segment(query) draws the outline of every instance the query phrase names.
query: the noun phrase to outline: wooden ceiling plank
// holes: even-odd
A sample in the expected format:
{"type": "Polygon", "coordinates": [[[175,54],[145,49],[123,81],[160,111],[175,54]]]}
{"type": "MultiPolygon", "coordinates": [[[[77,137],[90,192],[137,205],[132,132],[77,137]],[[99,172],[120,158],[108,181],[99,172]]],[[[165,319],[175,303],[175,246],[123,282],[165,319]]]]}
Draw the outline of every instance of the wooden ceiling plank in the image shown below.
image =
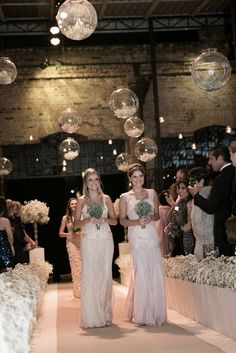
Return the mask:
{"type": "Polygon", "coordinates": [[[110,0],[104,0],[101,8],[98,14],[98,19],[101,19],[103,17],[107,7],[107,5],[109,1],[110,0]]]}
{"type": "Polygon", "coordinates": [[[195,15],[199,14],[199,12],[205,8],[212,0],[203,0],[195,9],[191,14],[193,16],[197,16],[195,15]]]}
{"type": "Polygon", "coordinates": [[[149,8],[144,15],[145,18],[146,16],[146,18],[152,15],[155,10],[160,3],[160,0],[153,0],[153,1],[149,8]]]}

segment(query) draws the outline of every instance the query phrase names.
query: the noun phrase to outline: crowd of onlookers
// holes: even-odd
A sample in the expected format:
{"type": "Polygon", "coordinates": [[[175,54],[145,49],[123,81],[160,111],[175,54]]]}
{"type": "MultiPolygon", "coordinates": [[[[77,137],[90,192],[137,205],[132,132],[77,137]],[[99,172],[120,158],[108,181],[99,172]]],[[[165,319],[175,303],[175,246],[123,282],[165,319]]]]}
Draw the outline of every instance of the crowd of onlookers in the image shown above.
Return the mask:
{"type": "Polygon", "coordinates": [[[21,220],[21,212],[22,206],[20,202],[11,200],[4,197],[0,195],[0,271],[6,268],[13,267],[18,263],[29,263],[29,250],[33,249],[37,246],[34,241],[27,233],[23,224],[21,220]]]}
{"type": "Polygon", "coordinates": [[[230,256],[234,255],[236,240],[236,178],[235,174],[236,160],[236,141],[232,141],[229,147],[222,145],[216,146],[209,151],[208,162],[208,168],[198,167],[189,170],[181,169],[177,170],[175,183],[170,186],[169,190],[162,191],[159,196],[160,202],[160,219],[157,223],[161,240],[161,249],[164,256],[169,254],[172,256],[180,255],[195,254],[199,260],[206,256],[210,251],[215,250],[220,255],[230,256]],[[231,219],[231,237],[227,236],[227,223],[231,219]],[[212,178],[212,171],[216,173],[212,178]]]}

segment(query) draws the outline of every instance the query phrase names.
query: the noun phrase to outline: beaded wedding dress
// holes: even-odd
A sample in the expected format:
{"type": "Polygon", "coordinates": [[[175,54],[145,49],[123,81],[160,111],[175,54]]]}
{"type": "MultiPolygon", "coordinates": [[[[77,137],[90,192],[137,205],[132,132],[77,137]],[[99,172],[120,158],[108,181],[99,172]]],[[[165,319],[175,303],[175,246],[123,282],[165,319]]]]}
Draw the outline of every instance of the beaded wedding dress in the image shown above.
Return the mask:
{"type": "MultiPolygon", "coordinates": [[[[150,222],[143,228],[139,225],[128,227],[128,237],[130,245],[132,261],[132,277],[128,293],[125,310],[127,318],[138,324],[152,326],[159,326],[166,322],[167,313],[166,304],[164,278],[164,272],[161,253],[160,252],[157,230],[155,222],[150,222]]],[[[138,218],[137,214],[135,212],[135,206],[141,200],[137,200],[132,194],[124,193],[127,205],[127,215],[130,220],[134,220],[138,218]]],[[[153,189],[148,189],[148,198],[144,199],[154,207],[153,200],[153,189]]]]}
{"type": "MultiPolygon", "coordinates": [[[[87,223],[82,227],[81,252],[81,327],[85,328],[94,327],[102,327],[110,324],[112,320],[112,263],[114,247],[112,233],[109,225],[106,223],[100,225],[100,229],[97,229],[96,224],[87,223]]],[[[87,205],[85,204],[82,210],[83,218],[87,218],[89,217],[87,205]]],[[[108,218],[108,210],[105,202],[102,217],[108,218]]]]}

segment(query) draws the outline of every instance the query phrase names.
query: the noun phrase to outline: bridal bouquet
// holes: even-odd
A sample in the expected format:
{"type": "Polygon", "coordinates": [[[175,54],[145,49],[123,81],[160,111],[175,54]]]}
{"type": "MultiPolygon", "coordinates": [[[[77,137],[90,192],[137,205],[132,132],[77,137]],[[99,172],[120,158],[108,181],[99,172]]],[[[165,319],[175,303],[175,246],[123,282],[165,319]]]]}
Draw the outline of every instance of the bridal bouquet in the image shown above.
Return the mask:
{"type": "MultiPolygon", "coordinates": [[[[100,219],[102,215],[104,209],[104,205],[100,203],[94,203],[96,202],[92,203],[88,206],[88,210],[87,211],[91,218],[92,217],[93,217],[97,219],[100,219]]],[[[97,229],[100,229],[100,224],[96,224],[97,229]]]]}
{"type": "MultiPolygon", "coordinates": [[[[153,209],[151,205],[147,202],[143,200],[142,200],[136,204],[135,209],[134,209],[136,213],[140,218],[148,216],[152,211],[153,209]]],[[[142,225],[141,228],[145,228],[146,226],[147,225],[142,225]]]]}
{"type": "Polygon", "coordinates": [[[43,224],[48,223],[49,219],[50,219],[48,216],[49,212],[49,208],[46,203],[39,201],[36,199],[27,202],[25,201],[23,206],[22,209],[22,214],[21,218],[23,223],[38,223],[43,224]]]}

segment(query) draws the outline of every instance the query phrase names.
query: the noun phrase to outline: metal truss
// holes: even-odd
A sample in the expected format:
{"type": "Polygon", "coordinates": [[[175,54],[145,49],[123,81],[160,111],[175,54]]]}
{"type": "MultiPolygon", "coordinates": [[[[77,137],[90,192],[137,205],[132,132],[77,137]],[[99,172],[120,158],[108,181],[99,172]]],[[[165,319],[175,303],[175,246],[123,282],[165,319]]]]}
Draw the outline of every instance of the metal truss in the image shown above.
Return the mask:
{"type": "MultiPolygon", "coordinates": [[[[199,15],[194,17],[187,15],[164,16],[152,17],[154,31],[167,31],[190,30],[197,30],[206,27],[221,27],[231,23],[231,19],[230,14],[220,13],[212,14],[199,15]]],[[[127,18],[105,18],[99,21],[97,28],[95,33],[120,33],[143,32],[149,32],[149,20],[144,18],[127,18]]],[[[30,35],[47,35],[49,32],[49,26],[50,22],[46,19],[41,19],[37,20],[12,20],[9,22],[0,22],[0,35],[3,36],[30,35]]]]}

